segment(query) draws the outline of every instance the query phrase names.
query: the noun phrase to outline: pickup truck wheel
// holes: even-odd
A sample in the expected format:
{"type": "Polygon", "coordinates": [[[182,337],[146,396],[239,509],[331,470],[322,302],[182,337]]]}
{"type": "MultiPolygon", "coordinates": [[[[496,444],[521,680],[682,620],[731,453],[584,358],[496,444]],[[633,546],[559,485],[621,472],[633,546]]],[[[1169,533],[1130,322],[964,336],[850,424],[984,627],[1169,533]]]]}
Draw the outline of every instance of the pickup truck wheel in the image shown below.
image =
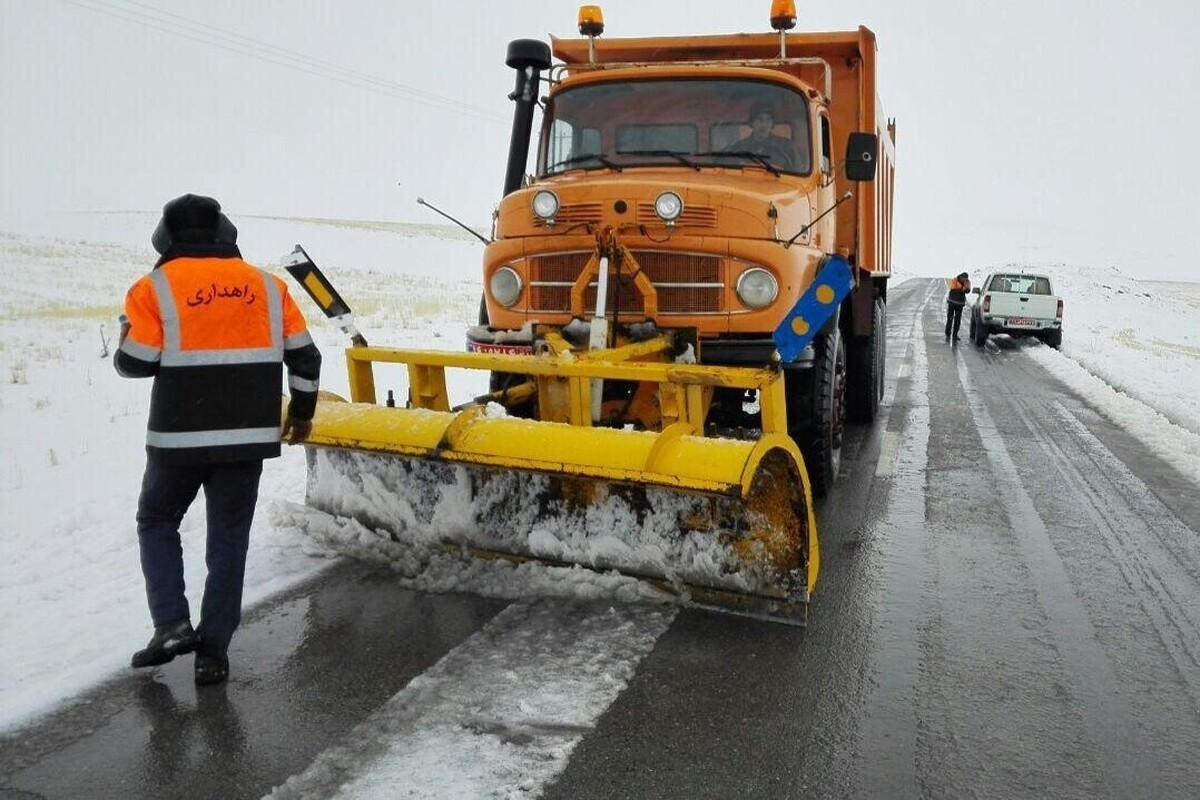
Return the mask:
{"type": "Polygon", "coordinates": [[[969,337],[972,342],[976,342],[977,332],[977,322],[974,314],[972,312],[969,322],[969,337]]]}
{"type": "Polygon", "coordinates": [[[878,299],[874,303],[871,333],[865,337],[854,337],[848,355],[847,408],[850,421],[858,423],[871,423],[877,414],[883,388],[883,363],[886,351],[885,308],[882,300],[878,299]]]}
{"type": "Polygon", "coordinates": [[[788,396],[788,429],[802,453],[814,497],[819,498],[827,495],[839,472],[843,432],[846,386],[846,353],[840,330],[836,326],[829,332],[817,337],[814,342],[815,356],[813,369],[785,373],[785,390],[788,396]]]}
{"type": "Polygon", "coordinates": [[[1054,349],[1059,349],[1062,341],[1062,329],[1053,329],[1044,332],[1041,337],[1042,341],[1048,346],[1054,349]]]}
{"type": "Polygon", "coordinates": [[[973,341],[977,346],[982,347],[985,345],[989,334],[988,328],[981,322],[974,324],[974,316],[973,319],[973,327],[975,332],[972,336],[973,341]]]}

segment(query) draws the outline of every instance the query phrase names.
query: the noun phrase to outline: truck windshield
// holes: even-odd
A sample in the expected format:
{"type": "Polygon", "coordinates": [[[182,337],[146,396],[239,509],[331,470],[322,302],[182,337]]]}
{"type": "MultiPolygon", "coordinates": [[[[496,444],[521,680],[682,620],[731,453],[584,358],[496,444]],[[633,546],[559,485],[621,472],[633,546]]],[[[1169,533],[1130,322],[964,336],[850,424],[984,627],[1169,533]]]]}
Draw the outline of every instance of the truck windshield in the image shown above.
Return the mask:
{"type": "Polygon", "coordinates": [[[679,79],[630,80],[586,85],[562,91],[549,100],[545,110],[539,156],[540,176],[552,175],[572,169],[607,169],[642,166],[765,168],[774,173],[807,175],[812,171],[808,104],[806,96],[788,87],[764,81],[679,79]]]}

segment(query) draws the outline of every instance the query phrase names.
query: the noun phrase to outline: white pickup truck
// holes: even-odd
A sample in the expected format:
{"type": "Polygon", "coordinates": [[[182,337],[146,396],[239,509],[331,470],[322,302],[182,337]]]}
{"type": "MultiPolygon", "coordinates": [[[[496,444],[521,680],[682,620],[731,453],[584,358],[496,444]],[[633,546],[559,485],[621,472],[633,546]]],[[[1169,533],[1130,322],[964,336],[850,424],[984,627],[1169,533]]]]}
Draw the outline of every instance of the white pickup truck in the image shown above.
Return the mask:
{"type": "Polygon", "coordinates": [[[1050,278],[1044,275],[1021,272],[1005,272],[989,274],[980,288],[973,289],[971,293],[977,296],[971,311],[969,332],[973,342],[982,347],[991,333],[1004,333],[1014,337],[1035,336],[1050,347],[1057,348],[1061,345],[1062,333],[1063,300],[1054,294],[1050,278]]]}

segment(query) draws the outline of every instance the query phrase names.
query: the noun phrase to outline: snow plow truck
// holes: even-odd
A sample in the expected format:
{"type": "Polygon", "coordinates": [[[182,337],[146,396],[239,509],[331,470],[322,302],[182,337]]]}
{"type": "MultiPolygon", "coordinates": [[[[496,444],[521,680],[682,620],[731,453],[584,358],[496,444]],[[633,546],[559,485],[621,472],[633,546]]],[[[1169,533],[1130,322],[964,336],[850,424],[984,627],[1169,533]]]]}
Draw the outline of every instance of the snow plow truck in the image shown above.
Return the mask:
{"type": "Polygon", "coordinates": [[[483,260],[483,295],[478,323],[468,329],[465,352],[438,352],[369,346],[350,321],[349,309],[299,247],[289,269],[323,309],[355,337],[346,352],[352,397],[321,400],[309,442],[308,505],[410,541],[471,557],[540,562],[634,575],[699,604],[803,625],[818,573],[819,551],[813,504],[837,479],[844,424],[874,419],[882,395],[895,129],[884,117],[876,88],[876,42],[872,31],[795,32],[795,3],[776,1],[771,8],[772,33],[650,38],[604,38],[601,8],[581,7],[578,38],[512,41],[506,63],[516,72],[514,117],[504,186],[483,260]],[[394,406],[377,401],[372,364],[406,364],[407,400],[394,406]],[[446,369],[487,370],[491,392],[458,403],[447,395],[446,369]],[[541,118],[532,174],[527,174],[537,109],[541,118]]]}

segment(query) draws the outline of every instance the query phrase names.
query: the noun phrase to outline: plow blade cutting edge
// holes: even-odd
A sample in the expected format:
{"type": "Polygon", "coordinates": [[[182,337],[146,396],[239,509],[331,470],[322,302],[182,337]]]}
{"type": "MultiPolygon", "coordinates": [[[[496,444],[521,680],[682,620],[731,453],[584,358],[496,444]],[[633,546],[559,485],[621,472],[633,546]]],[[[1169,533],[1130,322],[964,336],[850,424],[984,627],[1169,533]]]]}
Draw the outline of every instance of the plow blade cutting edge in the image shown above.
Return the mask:
{"type": "Polygon", "coordinates": [[[792,439],[770,428],[783,419],[782,381],[772,371],[651,363],[622,363],[356,347],[346,350],[356,402],[325,398],[319,403],[311,436],[307,504],[330,514],[352,518],[401,542],[460,550],[474,556],[611,570],[650,581],[697,604],[803,625],[819,562],[816,529],[803,461],[792,439]],[[586,417],[562,423],[506,416],[495,403],[449,411],[443,369],[449,365],[496,369],[496,365],[560,383],[575,409],[587,409],[592,378],[656,381],[663,396],[676,392],[680,399],[660,432],[591,426],[586,417]],[[703,426],[689,418],[689,393],[706,384],[759,388],[765,432],[754,441],[694,435],[703,426]],[[406,362],[416,402],[433,407],[395,408],[374,405],[371,361],[406,362]]]}

